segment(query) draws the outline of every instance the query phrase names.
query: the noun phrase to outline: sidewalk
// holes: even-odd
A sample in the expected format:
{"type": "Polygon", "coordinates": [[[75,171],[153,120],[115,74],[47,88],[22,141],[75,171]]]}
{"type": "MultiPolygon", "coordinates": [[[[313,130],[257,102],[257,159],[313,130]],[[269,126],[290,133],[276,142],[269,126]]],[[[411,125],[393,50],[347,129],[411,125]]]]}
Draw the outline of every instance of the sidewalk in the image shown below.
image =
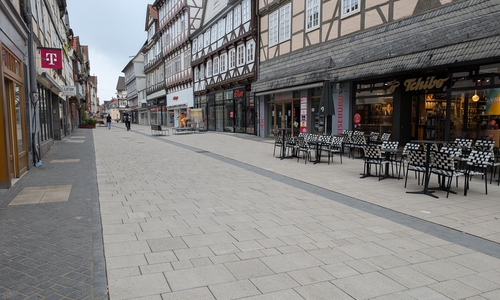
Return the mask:
{"type": "Polygon", "coordinates": [[[107,299],[105,266],[103,252],[102,237],[95,169],[95,160],[92,130],[84,129],[77,129],[73,136],[57,141],[44,158],[40,167],[31,170],[15,183],[11,189],[1,191],[0,199],[0,299],[107,299]]]}
{"type": "Polygon", "coordinates": [[[500,186],[489,184],[486,196],[481,180],[473,180],[467,197],[463,196],[463,179],[457,189],[458,194],[445,199],[445,192],[438,191],[439,199],[404,192],[422,189],[411,178],[405,191],[403,180],[369,178],[359,179],[363,161],[345,158],[341,166],[337,157],[333,164],[305,164],[292,159],[280,160],[272,156],[274,141],[247,135],[210,132],[160,137],[150,135],[149,126],[132,125],[131,132],[113,124],[112,128],[78,129],[72,137],[57,142],[43,160],[42,166],[29,172],[10,189],[0,195],[0,263],[0,299],[106,299],[109,284],[109,299],[456,299],[500,299],[500,186]]]}

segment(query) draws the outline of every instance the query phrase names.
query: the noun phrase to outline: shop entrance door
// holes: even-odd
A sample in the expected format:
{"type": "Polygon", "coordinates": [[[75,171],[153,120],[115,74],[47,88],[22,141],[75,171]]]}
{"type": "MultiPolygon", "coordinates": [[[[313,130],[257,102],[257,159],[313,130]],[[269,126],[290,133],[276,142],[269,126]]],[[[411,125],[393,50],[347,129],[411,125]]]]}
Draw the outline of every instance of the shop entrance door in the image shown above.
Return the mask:
{"type": "Polygon", "coordinates": [[[271,102],[269,106],[271,114],[272,129],[273,131],[277,130],[279,131],[283,129],[295,136],[299,134],[300,130],[299,124],[300,106],[300,100],[287,100],[289,101],[284,101],[272,103],[271,102]]]}
{"type": "Polygon", "coordinates": [[[8,120],[7,124],[8,138],[9,142],[7,151],[9,171],[10,178],[18,178],[27,171],[27,165],[28,159],[27,155],[25,131],[24,112],[25,110],[23,101],[21,84],[5,79],[4,81],[7,103],[8,120]]]}

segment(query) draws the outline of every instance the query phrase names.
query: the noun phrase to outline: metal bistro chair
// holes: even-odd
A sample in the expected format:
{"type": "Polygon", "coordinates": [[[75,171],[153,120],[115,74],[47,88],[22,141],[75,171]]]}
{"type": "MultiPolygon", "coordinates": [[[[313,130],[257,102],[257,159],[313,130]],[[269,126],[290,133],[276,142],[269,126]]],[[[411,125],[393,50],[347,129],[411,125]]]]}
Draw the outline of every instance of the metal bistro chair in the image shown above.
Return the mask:
{"type": "MultiPolygon", "coordinates": [[[[463,174],[463,170],[462,161],[463,163],[462,156],[462,148],[458,147],[448,146],[443,146],[438,152],[445,153],[452,156],[454,160],[455,164],[455,168],[457,171],[461,171],[463,174]]],[[[456,177],[456,185],[458,188],[458,177],[456,177]]]]}
{"type": "Polygon", "coordinates": [[[379,136],[379,132],[370,132],[370,134],[369,139],[370,143],[374,143],[378,141],[379,136]]]}
{"type": "Polygon", "coordinates": [[[460,138],[456,138],[453,143],[458,147],[462,148],[462,151],[463,155],[467,156],[470,152],[472,147],[472,139],[460,138]]]}
{"type": "Polygon", "coordinates": [[[371,166],[375,165],[379,167],[378,170],[376,168],[376,175],[378,172],[378,180],[380,181],[383,175],[382,168],[383,164],[387,169],[389,161],[385,160],[385,157],[382,155],[380,145],[365,145],[363,149],[364,155],[364,169],[362,178],[372,175],[370,173],[371,166]]]}
{"type": "MultiPolygon", "coordinates": [[[[290,153],[288,154],[292,156],[295,155],[296,144],[296,140],[294,136],[290,133],[287,133],[285,136],[285,149],[290,153]]],[[[285,154],[286,156],[286,153],[285,154]]]]}
{"type": "Polygon", "coordinates": [[[274,136],[275,139],[274,146],[273,156],[275,156],[275,153],[276,147],[279,147],[280,151],[280,156],[282,156],[282,152],[283,140],[281,135],[277,133],[275,133],[274,136]]]}
{"type": "MultiPolygon", "coordinates": [[[[367,145],[365,137],[363,133],[361,131],[361,134],[357,133],[358,134],[353,134],[353,140],[352,149],[357,149],[360,156],[360,158],[362,158],[364,154],[364,147],[367,145]]],[[[354,153],[353,156],[354,158],[354,153]]]]}
{"type": "Polygon", "coordinates": [[[443,177],[443,181],[444,180],[448,179],[446,183],[445,189],[447,193],[446,197],[448,198],[450,192],[451,184],[452,179],[464,175],[464,173],[455,169],[455,161],[454,157],[450,154],[443,152],[438,152],[434,154],[434,159],[433,164],[431,170],[431,174],[435,174],[439,176],[439,178],[443,177]]]}
{"type": "Polygon", "coordinates": [[[342,144],[343,140],[342,137],[338,136],[333,136],[330,144],[328,148],[328,165],[330,162],[330,157],[332,157],[332,162],[333,160],[334,153],[335,154],[339,154],[341,165],[342,163],[342,159],[343,153],[342,144]]]}
{"type": "Polygon", "coordinates": [[[390,137],[391,137],[391,133],[383,133],[380,140],[383,142],[385,141],[389,141],[390,137]]]}
{"type": "Polygon", "coordinates": [[[305,165],[307,162],[307,160],[311,160],[311,147],[310,149],[308,142],[304,139],[306,138],[302,137],[299,136],[297,140],[296,147],[297,158],[297,162],[299,162],[300,156],[301,151],[302,153],[303,158],[305,161],[305,165]]]}
{"type": "Polygon", "coordinates": [[[420,184],[420,174],[422,173],[424,176],[422,182],[425,182],[425,176],[427,176],[426,171],[426,152],[418,150],[408,150],[407,153],[407,159],[408,157],[407,164],[405,180],[405,189],[407,185],[408,171],[413,171],[417,173],[418,175],[418,184],[420,184]]]}
{"type": "MultiPolygon", "coordinates": [[[[390,163],[391,164],[392,176],[394,176],[394,163],[396,163],[396,170],[398,169],[397,164],[398,163],[397,158],[397,152],[388,152],[387,156],[384,150],[397,150],[399,146],[399,142],[395,141],[383,141],[382,143],[381,150],[382,154],[386,156],[386,158],[390,163]]],[[[399,178],[399,173],[398,175],[398,180],[399,178]]]]}
{"type": "Polygon", "coordinates": [[[413,143],[410,142],[406,143],[403,149],[400,157],[396,159],[396,166],[399,162],[399,165],[398,176],[402,174],[401,171],[401,167],[404,175],[405,173],[405,166],[404,166],[408,159],[407,154],[409,150],[418,150],[420,146],[418,143],[413,143]]]}
{"type": "Polygon", "coordinates": [[[490,167],[490,185],[492,182],[493,176],[495,175],[497,167],[500,166],[500,162],[495,158],[494,147],[494,143],[496,143],[492,140],[476,140],[476,141],[472,147],[472,149],[476,150],[485,151],[489,151],[492,153],[488,162],[488,166],[490,167]]]}
{"type": "Polygon", "coordinates": [[[349,149],[348,150],[348,157],[350,158],[351,151],[353,143],[352,139],[353,131],[349,130],[343,130],[342,135],[342,139],[343,147],[342,149],[345,155],[345,148],[349,149]]]}
{"type": "Polygon", "coordinates": [[[469,155],[467,161],[467,167],[465,170],[465,176],[464,195],[467,195],[467,191],[469,188],[469,182],[473,176],[479,175],[484,177],[485,183],[485,194],[487,194],[487,171],[488,163],[491,157],[491,151],[472,150],[469,155]]]}

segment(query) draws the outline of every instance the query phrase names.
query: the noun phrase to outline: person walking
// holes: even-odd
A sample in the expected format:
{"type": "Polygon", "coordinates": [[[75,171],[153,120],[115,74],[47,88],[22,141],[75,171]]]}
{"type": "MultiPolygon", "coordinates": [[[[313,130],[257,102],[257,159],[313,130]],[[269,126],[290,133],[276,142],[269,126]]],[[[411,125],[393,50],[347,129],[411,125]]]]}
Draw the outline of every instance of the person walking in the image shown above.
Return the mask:
{"type": "Polygon", "coordinates": [[[109,113],[106,119],[107,121],[108,131],[111,127],[111,125],[112,119],[109,113]]]}
{"type": "Polygon", "coordinates": [[[124,116],[124,119],[127,130],[128,132],[130,129],[131,121],[131,117],[127,112],[124,116]]]}

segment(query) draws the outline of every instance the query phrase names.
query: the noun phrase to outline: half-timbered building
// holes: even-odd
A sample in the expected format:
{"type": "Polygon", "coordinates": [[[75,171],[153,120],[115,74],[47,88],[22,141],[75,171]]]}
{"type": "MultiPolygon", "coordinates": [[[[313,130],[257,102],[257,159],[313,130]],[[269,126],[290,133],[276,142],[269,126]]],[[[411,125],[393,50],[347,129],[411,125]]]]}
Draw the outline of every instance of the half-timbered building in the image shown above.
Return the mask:
{"type": "Polygon", "coordinates": [[[257,24],[255,10],[255,2],[251,0],[228,1],[218,0],[209,0],[205,2],[202,26],[191,36],[192,44],[192,61],[194,80],[195,107],[202,108],[206,117],[206,128],[209,130],[248,133],[252,134],[256,133],[255,123],[256,117],[251,85],[256,75],[256,62],[257,24]]]}
{"type": "Polygon", "coordinates": [[[268,136],[282,128],[297,134],[301,132],[317,132],[326,124],[326,131],[336,134],[345,129],[383,132],[388,132],[402,144],[412,139],[451,140],[457,137],[483,138],[489,136],[488,125],[498,112],[492,109],[500,97],[500,42],[498,31],[491,28],[499,28],[500,5],[494,0],[386,0],[382,1],[356,0],[294,0],[288,1],[258,0],[259,26],[259,77],[252,87],[260,106],[260,136],[268,136]],[[319,105],[324,82],[332,89],[335,115],[324,120],[319,105]],[[298,127],[294,119],[300,119],[298,127]]]}
{"type": "Polygon", "coordinates": [[[165,67],[164,67],[158,19],[158,13],[152,4],[148,4],[145,23],[147,35],[147,40],[142,49],[144,56],[144,73],[146,77],[146,82],[145,97],[139,97],[146,100],[138,103],[138,123],[145,125],[153,124],[166,125],[167,123],[166,101],[165,80],[164,73],[165,67]]]}
{"type": "Polygon", "coordinates": [[[167,114],[166,126],[180,127],[180,114],[188,115],[188,109],[193,107],[193,78],[191,64],[191,46],[189,37],[201,24],[202,9],[204,0],[156,0],[153,5],[158,12],[158,17],[162,48],[162,55],[164,63],[165,88],[167,96],[166,107],[162,108],[160,104],[159,109],[167,114]]]}

